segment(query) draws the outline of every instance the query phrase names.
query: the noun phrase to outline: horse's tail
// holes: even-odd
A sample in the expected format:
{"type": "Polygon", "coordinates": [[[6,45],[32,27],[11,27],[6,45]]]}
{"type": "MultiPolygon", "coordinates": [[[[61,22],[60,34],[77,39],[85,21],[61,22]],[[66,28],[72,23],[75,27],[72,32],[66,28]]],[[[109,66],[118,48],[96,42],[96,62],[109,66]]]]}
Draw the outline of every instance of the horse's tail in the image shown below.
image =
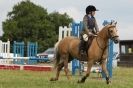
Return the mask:
{"type": "Polygon", "coordinates": [[[56,68],[60,61],[60,57],[58,49],[58,45],[59,43],[58,41],[55,45],[54,50],[55,48],[54,60],[55,60],[55,64],[54,68],[56,68]]]}

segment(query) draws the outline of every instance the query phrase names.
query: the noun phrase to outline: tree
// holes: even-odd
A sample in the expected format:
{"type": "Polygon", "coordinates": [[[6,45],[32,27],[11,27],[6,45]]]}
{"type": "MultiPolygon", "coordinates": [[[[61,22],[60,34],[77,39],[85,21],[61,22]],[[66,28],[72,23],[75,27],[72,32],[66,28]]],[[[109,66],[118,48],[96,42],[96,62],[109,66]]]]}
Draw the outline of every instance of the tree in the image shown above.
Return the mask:
{"type": "Polygon", "coordinates": [[[34,42],[38,42],[39,48],[39,52],[41,52],[48,48],[49,47],[53,47],[55,43],[57,40],[58,34],[58,30],[60,25],[66,25],[68,26],[73,20],[66,14],[59,14],[58,12],[54,12],[50,14],[48,14],[47,10],[43,8],[40,6],[38,6],[28,0],[27,1],[23,1],[14,6],[12,11],[8,13],[7,18],[2,24],[4,33],[2,37],[2,40],[6,41],[8,38],[13,44],[13,41],[23,41],[27,43],[29,41],[34,42]]]}
{"type": "Polygon", "coordinates": [[[73,20],[74,19],[70,18],[69,17],[66,13],[62,14],[57,13],[59,12],[54,12],[50,14],[49,13],[50,19],[50,21],[54,24],[55,28],[56,34],[60,34],[58,33],[59,31],[59,26],[69,26],[69,25],[73,20]]]}

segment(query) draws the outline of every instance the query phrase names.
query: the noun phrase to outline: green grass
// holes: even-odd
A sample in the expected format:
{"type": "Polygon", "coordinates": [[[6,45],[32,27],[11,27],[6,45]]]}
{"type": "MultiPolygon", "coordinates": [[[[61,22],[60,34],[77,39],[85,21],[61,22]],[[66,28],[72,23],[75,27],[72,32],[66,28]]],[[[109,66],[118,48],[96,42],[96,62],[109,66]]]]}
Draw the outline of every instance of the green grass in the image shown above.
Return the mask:
{"type": "Polygon", "coordinates": [[[72,76],[71,81],[67,80],[66,76],[64,76],[64,72],[61,72],[61,75],[59,81],[54,82],[50,82],[49,79],[54,76],[54,72],[41,72],[25,71],[16,71],[4,70],[0,70],[0,88],[133,88],[133,68],[115,68],[113,72],[113,78],[110,80],[112,81],[110,85],[107,85],[105,81],[106,80],[96,79],[92,79],[93,74],[87,79],[85,83],[81,84],[77,84],[77,80],[82,77],[75,75],[77,76],[72,76]]]}

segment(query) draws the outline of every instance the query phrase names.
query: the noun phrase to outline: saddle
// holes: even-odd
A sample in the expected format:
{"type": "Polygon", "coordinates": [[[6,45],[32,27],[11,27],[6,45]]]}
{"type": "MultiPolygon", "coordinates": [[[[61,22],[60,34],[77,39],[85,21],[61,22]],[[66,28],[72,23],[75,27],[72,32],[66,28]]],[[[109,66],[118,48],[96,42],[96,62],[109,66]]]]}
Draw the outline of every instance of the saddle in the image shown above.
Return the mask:
{"type": "Polygon", "coordinates": [[[88,42],[86,49],[88,49],[86,51],[89,49],[95,36],[90,36],[88,42]]]}
{"type": "MultiPolygon", "coordinates": [[[[88,42],[85,43],[85,48],[86,54],[87,52],[90,47],[95,36],[89,36],[88,42]]],[[[87,54],[87,56],[88,56],[88,55],[87,54]]]]}

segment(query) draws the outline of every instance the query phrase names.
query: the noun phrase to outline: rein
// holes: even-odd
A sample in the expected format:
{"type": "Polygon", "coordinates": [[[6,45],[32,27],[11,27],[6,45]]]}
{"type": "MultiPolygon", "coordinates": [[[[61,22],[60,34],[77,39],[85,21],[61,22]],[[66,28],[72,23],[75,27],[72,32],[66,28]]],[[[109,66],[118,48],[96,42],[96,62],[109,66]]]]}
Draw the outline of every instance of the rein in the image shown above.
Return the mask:
{"type": "MultiPolygon", "coordinates": [[[[102,50],[102,54],[100,60],[101,60],[105,50],[106,50],[107,47],[112,46],[109,44],[105,45],[105,47],[101,47],[98,41],[98,37],[99,37],[104,40],[100,35],[97,35],[96,40],[98,47],[102,50]]],[[[118,37],[116,36],[111,37],[110,33],[109,32],[108,30],[109,37],[114,38],[114,37],[118,37]]],[[[108,60],[108,59],[107,58],[107,60],[108,60]]]]}
{"type": "MultiPolygon", "coordinates": [[[[98,39],[97,38],[101,36],[98,35],[96,38],[96,41],[100,49],[102,50],[106,49],[108,45],[104,47],[101,47],[99,43],[98,44],[98,39]]],[[[101,37],[101,38],[102,38],[103,37],[101,37]]]]}
{"type": "Polygon", "coordinates": [[[101,36],[97,36],[96,39],[97,44],[100,49],[102,50],[102,54],[100,59],[101,59],[104,53],[104,52],[106,49],[108,45],[103,48],[102,48],[98,42],[98,39],[97,38],[101,36]]]}
{"type": "MultiPolygon", "coordinates": [[[[105,47],[101,47],[98,41],[98,37],[102,38],[103,39],[100,35],[97,35],[96,40],[98,47],[102,50],[102,54],[100,59],[102,59],[102,57],[104,53],[104,52],[108,46],[112,46],[109,44],[105,45],[105,47]]],[[[109,31],[108,32],[109,34],[109,31]]]]}
{"type": "MultiPolygon", "coordinates": [[[[103,48],[102,48],[98,42],[98,39],[97,38],[99,37],[103,39],[100,35],[97,35],[96,40],[98,45],[100,49],[104,50],[105,49],[109,46],[111,46],[109,44],[103,48]]],[[[112,37],[108,29],[108,34],[111,40],[112,39],[116,37],[117,37],[119,36],[114,36],[112,37]]]]}

